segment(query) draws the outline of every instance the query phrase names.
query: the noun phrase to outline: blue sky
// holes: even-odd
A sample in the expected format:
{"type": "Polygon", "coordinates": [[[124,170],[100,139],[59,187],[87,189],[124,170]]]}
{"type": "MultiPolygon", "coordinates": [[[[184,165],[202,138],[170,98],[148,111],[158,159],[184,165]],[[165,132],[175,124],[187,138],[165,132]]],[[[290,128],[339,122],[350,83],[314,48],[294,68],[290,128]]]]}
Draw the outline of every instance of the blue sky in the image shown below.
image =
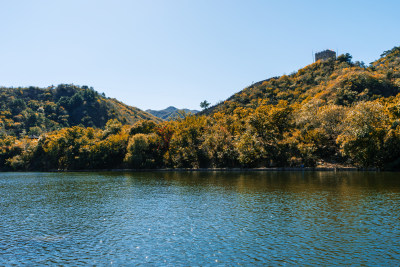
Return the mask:
{"type": "Polygon", "coordinates": [[[399,45],[400,1],[370,1],[366,0],[340,1],[314,1],[196,0],[57,0],[22,0],[16,1],[0,0],[0,86],[34,86],[45,87],[62,83],[92,86],[98,91],[141,109],[161,109],[171,105],[181,108],[199,109],[199,103],[206,99],[213,104],[230,96],[253,82],[284,74],[288,74],[312,62],[312,52],[328,48],[352,54],[353,59],[368,63],[378,58],[382,52],[399,45]]]}

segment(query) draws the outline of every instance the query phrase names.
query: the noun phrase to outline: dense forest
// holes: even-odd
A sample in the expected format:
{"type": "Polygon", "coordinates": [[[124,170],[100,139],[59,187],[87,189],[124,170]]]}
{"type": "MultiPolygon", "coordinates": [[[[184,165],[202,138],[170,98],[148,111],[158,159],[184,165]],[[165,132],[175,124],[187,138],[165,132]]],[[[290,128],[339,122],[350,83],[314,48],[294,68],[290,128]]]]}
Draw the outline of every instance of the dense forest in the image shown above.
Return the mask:
{"type": "MultiPolygon", "coordinates": [[[[43,89],[29,89],[35,97],[26,98],[15,89],[2,89],[2,117],[0,147],[0,168],[4,170],[75,170],[84,169],[147,168],[256,167],[337,165],[380,168],[385,169],[400,169],[400,46],[382,53],[381,58],[367,66],[362,62],[353,62],[350,54],[341,55],[336,58],[311,64],[290,75],[272,78],[255,84],[237,93],[224,102],[209,108],[198,114],[161,122],[147,118],[134,122],[106,112],[104,116],[91,116],[89,108],[84,115],[79,111],[83,102],[76,106],[73,99],[77,92],[90,92],[103,100],[96,92],[80,88],[63,98],[57,94],[58,88],[46,91],[49,95],[43,95],[43,89]],[[30,138],[28,132],[37,126],[41,131],[40,138],[30,138]],[[30,123],[29,116],[32,112],[38,118],[43,114],[41,123],[30,123]],[[37,102],[26,101],[35,98],[37,102]],[[44,105],[49,102],[51,109],[44,105]],[[86,120],[85,116],[93,118],[86,120]]],[[[122,114],[116,105],[114,113],[122,114]]]]}
{"type": "Polygon", "coordinates": [[[115,119],[125,124],[131,124],[143,119],[147,119],[160,122],[161,120],[151,115],[136,108],[128,106],[114,99],[107,98],[97,92],[92,88],[85,86],[80,87],[73,85],[61,84],[56,87],[42,88],[33,87],[23,88],[8,88],[0,87],[0,134],[3,136],[14,136],[20,138],[26,136],[39,136],[40,134],[72,126],[103,128],[109,119],[115,119]]]}

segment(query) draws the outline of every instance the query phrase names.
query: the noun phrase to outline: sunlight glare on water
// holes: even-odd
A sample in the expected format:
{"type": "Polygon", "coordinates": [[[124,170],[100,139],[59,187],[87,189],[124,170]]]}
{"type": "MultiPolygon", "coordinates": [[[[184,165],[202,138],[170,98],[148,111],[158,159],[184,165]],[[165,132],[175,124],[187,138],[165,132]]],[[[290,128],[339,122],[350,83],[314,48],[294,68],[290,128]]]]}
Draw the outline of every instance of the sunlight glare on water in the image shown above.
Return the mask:
{"type": "Polygon", "coordinates": [[[107,265],[111,264],[200,265],[220,264],[263,265],[397,265],[400,261],[400,180],[396,173],[328,172],[149,172],[141,173],[0,173],[0,265],[20,264],[31,265],[107,265]]]}

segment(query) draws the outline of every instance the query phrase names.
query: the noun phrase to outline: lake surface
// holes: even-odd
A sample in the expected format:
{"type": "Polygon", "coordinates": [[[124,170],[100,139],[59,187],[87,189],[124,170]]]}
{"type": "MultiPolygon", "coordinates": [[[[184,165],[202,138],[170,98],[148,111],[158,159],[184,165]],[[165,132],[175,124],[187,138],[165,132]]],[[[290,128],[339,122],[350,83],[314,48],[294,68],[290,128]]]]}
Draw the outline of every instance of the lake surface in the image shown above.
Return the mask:
{"type": "Polygon", "coordinates": [[[400,262],[400,173],[349,172],[149,172],[145,173],[0,173],[0,265],[22,264],[29,265],[136,265],[176,266],[215,265],[379,265],[398,266],[400,262]]]}

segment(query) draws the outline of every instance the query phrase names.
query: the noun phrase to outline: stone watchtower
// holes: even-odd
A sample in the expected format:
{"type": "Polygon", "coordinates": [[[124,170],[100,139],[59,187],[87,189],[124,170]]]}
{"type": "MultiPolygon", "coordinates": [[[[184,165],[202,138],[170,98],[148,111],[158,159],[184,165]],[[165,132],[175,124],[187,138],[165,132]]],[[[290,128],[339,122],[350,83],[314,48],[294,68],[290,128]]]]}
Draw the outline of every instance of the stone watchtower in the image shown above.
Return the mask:
{"type": "Polygon", "coordinates": [[[315,61],[322,60],[327,60],[331,58],[336,59],[336,52],[332,50],[328,50],[329,49],[316,53],[315,54],[315,61]]]}

